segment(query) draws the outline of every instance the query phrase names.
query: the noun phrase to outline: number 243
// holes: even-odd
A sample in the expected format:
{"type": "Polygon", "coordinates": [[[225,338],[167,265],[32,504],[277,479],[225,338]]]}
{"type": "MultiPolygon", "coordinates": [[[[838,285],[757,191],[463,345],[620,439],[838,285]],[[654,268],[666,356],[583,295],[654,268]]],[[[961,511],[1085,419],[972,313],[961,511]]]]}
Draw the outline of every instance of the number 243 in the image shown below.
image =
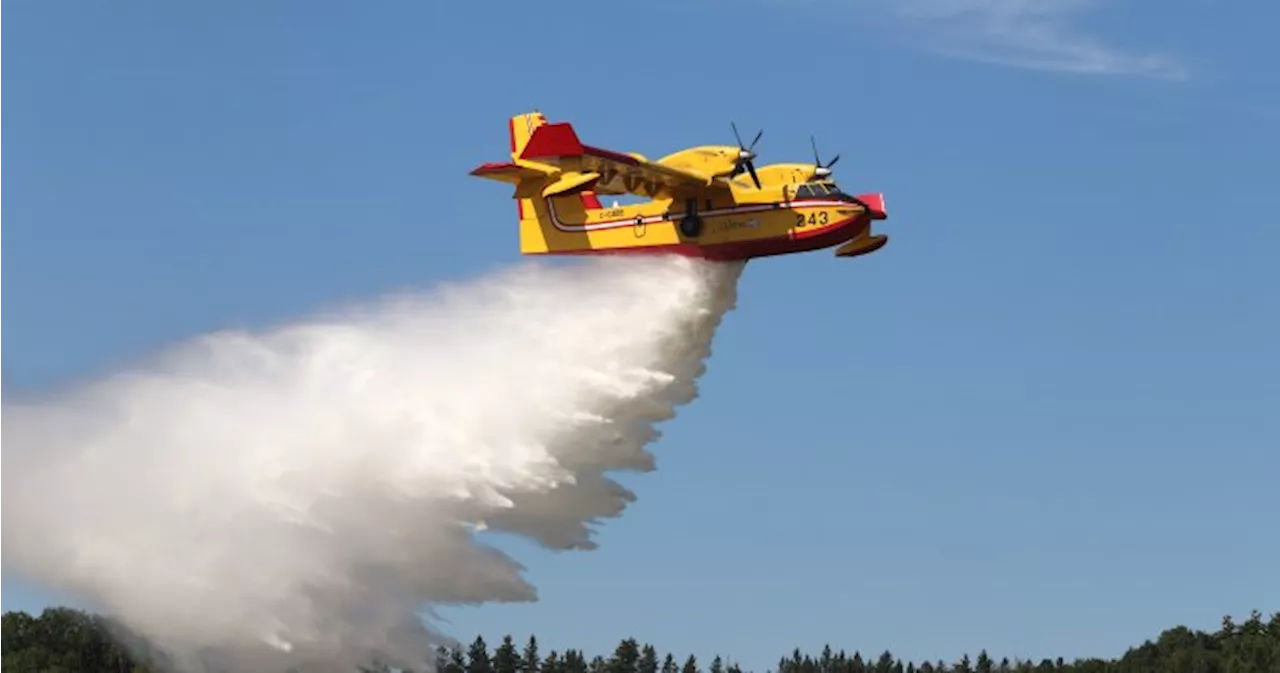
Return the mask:
{"type": "Polygon", "coordinates": [[[828,222],[828,215],[827,211],[819,211],[815,212],[810,212],[807,216],[803,213],[796,213],[796,227],[802,227],[806,225],[826,225],[828,222]]]}

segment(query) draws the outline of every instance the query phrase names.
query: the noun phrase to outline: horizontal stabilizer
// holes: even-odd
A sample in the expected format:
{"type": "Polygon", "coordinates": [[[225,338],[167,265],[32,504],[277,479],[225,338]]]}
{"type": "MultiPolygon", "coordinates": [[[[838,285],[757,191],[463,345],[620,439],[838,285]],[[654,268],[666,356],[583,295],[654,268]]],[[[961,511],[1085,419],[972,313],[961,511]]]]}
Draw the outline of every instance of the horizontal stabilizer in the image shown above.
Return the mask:
{"type": "Polygon", "coordinates": [[[534,179],[547,177],[548,172],[529,165],[522,165],[509,162],[505,163],[486,163],[472,170],[470,174],[474,176],[515,184],[525,179],[534,179]]]}
{"type": "Polygon", "coordinates": [[[542,189],[542,196],[548,198],[559,195],[590,189],[599,181],[601,174],[594,172],[570,172],[562,175],[559,179],[542,189]]]}

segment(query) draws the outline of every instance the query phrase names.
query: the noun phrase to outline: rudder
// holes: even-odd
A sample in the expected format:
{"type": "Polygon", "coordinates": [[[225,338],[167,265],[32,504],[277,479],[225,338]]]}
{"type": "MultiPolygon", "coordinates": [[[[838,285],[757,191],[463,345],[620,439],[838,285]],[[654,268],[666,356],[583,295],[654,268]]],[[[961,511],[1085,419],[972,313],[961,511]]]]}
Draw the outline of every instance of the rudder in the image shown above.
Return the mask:
{"type": "Polygon", "coordinates": [[[510,149],[513,161],[520,155],[536,128],[546,125],[547,121],[544,115],[537,111],[519,114],[509,118],[509,127],[510,149]]]}

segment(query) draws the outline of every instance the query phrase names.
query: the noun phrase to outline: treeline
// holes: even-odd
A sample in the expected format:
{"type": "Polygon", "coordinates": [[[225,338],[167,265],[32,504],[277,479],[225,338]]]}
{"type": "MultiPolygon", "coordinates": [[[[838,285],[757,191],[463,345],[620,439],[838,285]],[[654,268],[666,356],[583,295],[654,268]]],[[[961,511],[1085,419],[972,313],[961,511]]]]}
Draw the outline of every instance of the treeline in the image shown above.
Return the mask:
{"type": "Polygon", "coordinates": [[[2,673],[87,673],[91,672],[132,673],[147,673],[147,668],[136,665],[126,646],[129,641],[128,631],[103,617],[68,608],[45,609],[38,618],[24,612],[4,612],[2,630],[2,673]]]}
{"type": "MultiPolygon", "coordinates": [[[[1261,613],[1254,611],[1240,624],[1225,616],[1219,629],[1209,633],[1178,625],[1112,659],[996,659],[983,650],[948,661],[907,662],[890,652],[871,653],[837,651],[828,646],[815,655],[795,651],[781,658],[769,673],[1280,673],[1280,612],[1264,622],[1261,613]]],[[[148,668],[130,653],[147,652],[146,645],[109,619],[68,608],[49,608],[36,618],[26,612],[6,612],[3,616],[3,673],[148,673],[161,667],[148,668]]],[[[519,645],[508,635],[493,648],[480,636],[468,645],[440,649],[435,664],[439,673],[744,673],[742,669],[717,655],[705,663],[693,655],[660,654],[653,645],[625,638],[609,656],[572,649],[540,651],[536,636],[519,645]]],[[[371,666],[366,672],[386,670],[371,666]]]]}

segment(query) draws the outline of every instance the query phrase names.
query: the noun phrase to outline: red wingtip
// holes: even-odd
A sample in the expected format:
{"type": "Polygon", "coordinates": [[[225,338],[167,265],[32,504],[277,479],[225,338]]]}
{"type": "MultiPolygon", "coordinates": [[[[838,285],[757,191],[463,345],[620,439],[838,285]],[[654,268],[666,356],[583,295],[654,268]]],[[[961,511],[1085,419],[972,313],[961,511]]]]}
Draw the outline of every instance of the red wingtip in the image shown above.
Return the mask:
{"type": "Polygon", "coordinates": [[[487,162],[472,170],[470,174],[474,176],[479,176],[496,173],[503,173],[519,167],[516,164],[508,162],[487,162]]]}

